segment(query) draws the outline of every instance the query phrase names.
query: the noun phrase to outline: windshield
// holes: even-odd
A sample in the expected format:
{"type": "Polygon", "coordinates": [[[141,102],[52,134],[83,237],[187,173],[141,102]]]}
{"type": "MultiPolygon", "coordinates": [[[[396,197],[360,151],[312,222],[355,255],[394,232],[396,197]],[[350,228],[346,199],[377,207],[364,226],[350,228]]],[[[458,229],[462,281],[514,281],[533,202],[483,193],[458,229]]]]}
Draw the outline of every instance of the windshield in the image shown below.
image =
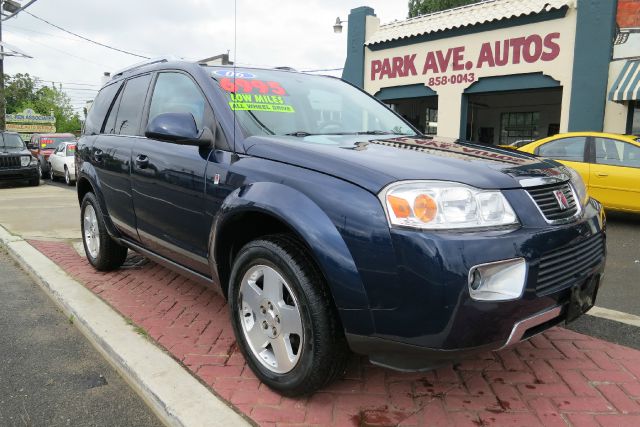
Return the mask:
{"type": "Polygon", "coordinates": [[[3,134],[0,140],[0,147],[8,149],[25,149],[24,143],[21,138],[17,135],[11,134],[3,134]]]}
{"type": "Polygon", "coordinates": [[[58,147],[62,143],[68,141],[72,141],[74,138],[71,136],[67,136],[63,137],[42,137],[40,140],[40,147],[44,149],[54,149],[58,147]]]}
{"type": "Polygon", "coordinates": [[[241,126],[248,135],[290,135],[297,136],[337,134],[375,134],[416,135],[415,131],[405,122],[383,105],[351,86],[338,79],[304,74],[271,70],[235,70],[209,67],[213,78],[227,94],[230,108],[234,111],[241,126]]]}

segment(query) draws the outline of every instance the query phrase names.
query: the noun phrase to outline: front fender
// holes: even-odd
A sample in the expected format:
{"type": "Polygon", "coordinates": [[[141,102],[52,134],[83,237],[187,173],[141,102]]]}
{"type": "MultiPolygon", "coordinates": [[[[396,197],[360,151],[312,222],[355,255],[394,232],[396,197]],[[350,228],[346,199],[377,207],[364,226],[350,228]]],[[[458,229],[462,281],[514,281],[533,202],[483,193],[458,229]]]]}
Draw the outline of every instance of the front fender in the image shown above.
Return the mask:
{"type": "MultiPolygon", "coordinates": [[[[331,220],[320,207],[304,194],[297,190],[282,184],[270,182],[258,182],[241,187],[232,192],[224,201],[214,224],[213,237],[214,258],[219,259],[215,242],[225,225],[237,215],[250,211],[266,213],[287,224],[310,249],[312,255],[319,266],[327,281],[337,307],[340,311],[344,323],[345,311],[353,310],[358,311],[363,310],[367,312],[367,325],[364,329],[373,329],[370,320],[368,298],[359,273],[353,258],[342,237],[331,220]]],[[[364,320],[361,311],[359,321],[364,320]]]]}

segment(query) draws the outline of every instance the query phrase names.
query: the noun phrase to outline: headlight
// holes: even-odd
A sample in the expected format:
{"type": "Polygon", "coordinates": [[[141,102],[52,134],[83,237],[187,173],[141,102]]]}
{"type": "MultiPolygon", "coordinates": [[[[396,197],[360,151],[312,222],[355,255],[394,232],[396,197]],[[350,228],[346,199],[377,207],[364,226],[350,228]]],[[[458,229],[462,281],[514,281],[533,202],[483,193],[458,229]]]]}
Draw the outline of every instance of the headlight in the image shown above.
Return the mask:
{"type": "Polygon", "coordinates": [[[482,190],[458,183],[439,181],[412,181],[395,183],[386,188],[378,195],[386,211],[390,225],[403,226],[424,229],[456,229],[489,227],[518,224],[517,218],[512,208],[500,191],[492,190],[482,190]]]}
{"type": "Polygon", "coordinates": [[[581,206],[584,207],[588,199],[588,195],[587,192],[586,187],[581,176],[577,171],[572,168],[567,166],[566,168],[571,176],[571,183],[575,191],[581,206]]]}
{"type": "Polygon", "coordinates": [[[21,156],[21,166],[24,167],[29,166],[31,162],[32,156],[21,156]]]}

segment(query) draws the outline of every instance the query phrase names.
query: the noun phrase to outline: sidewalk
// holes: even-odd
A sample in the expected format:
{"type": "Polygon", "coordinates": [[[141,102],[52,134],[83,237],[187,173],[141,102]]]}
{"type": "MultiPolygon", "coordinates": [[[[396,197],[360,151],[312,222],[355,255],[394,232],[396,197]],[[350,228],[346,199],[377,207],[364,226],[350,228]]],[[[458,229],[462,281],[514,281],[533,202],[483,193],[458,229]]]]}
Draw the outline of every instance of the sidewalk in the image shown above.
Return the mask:
{"type": "Polygon", "coordinates": [[[283,398],[259,383],[248,368],[235,345],[224,300],[211,291],[151,262],[136,265],[108,274],[95,272],[69,243],[31,240],[31,244],[72,276],[134,323],[215,392],[260,425],[333,425],[337,426],[386,425],[416,426],[420,425],[519,426],[640,426],[640,352],[557,327],[529,341],[496,353],[488,353],[433,372],[406,374],[378,368],[354,356],[345,378],[309,398],[295,399],[283,398]]]}

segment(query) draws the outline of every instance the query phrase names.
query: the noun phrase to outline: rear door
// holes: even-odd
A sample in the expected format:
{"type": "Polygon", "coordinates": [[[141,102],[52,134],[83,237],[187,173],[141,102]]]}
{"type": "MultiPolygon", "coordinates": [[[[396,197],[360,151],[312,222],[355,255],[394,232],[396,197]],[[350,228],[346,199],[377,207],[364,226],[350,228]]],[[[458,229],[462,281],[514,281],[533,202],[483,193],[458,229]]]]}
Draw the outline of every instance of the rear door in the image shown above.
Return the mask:
{"type": "Polygon", "coordinates": [[[640,212],[640,146],[624,141],[608,138],[594,137],[594,161],[591,168],[590,194],[607,207],[615,209],[640,212]]]}
{"type": "MultiPolygon", "coordinates": [[[[213,147],[202,147],[183,145],[147,138],[136,139],[132,154],[132,175],[133,197],[139,235],[145,246],[183,265],[204,273],[209,271],[207,258],[209,233],[212,221],[205,213],[204,199],[206,184],[205,174],[210,156],[215,169],[217,162],[213,147]]],[[[160,113],[185,112],[192,114],[200,131],[205,127],[215,131],[215,120],[211,109],[200,87],[189,74],[178,71],[164,71],[157,74],[149,104],[146,124],[160,113]]],[[[222,156],[227,160],[231,158],[222,156]]]]}
{"type": "Polygon", "coordinates": [[[110,217],[115,226],[126,236],[135,240],[139,240],[136,230],[136,224],[131,189],[131,149],[136,140],[141,139],[141,119],[152,74],[145,74],[128,79],[120,90],[111,107],[103,127],[92,148],[92,162],[95,166],[100,184],[100,188],[110,217]]]}
{"type": "Polygon", "coordinates": [[[587,161],[588,151],[588,137],[584,136],[576,136],[574,137],[561,138],[546,143],[536,148],[535,154],[557,160],[579,172],[586,186],[589,187],[590,173],[590,165],[587,161]]]}

